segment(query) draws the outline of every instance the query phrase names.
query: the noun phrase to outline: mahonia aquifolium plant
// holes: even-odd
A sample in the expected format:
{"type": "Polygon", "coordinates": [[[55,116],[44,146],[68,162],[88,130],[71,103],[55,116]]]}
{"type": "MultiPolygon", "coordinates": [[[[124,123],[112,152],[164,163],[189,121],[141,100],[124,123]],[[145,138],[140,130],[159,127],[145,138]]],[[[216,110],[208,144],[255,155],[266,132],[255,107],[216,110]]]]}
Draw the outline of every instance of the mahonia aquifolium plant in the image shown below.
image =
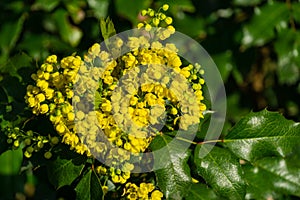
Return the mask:
{"type": "MultiPolygon", "coordinates": [[[[51,147],[61,142],[68,145],[77,153],[89,157],[96,157],[109,162],[110,166],[98,163],[95,169],[99,176],[107,176],[113,183],[123,185],[124,192],[121,197],[129,199],[148,199],[157,200],[162,198],[163,194],[155,187],[155,182],[149,183],[141,182],[139,186],[128,181],[135,166],[129,160],[134,153],[142,153],[148,151],[148,146],[156,135],[165,130],[171,131],[180,129],[187,130],[189,126],[199,123],[206,108],[203,102],[202,87],[205,81],[201,76],[204,72],[198,63],[184,65],[179,55],[175,44],[163,42],[176,32],[172,24],[172,18],[165,14],[169,7],[166,3],[156,12],[150,8],[141,12],[145,20],[137,25],[137,28],[151,34],[155,33],[155,38],[148,38],[147,34],[136,37],[130,37],[126,40],[116,36],[110,49],[95,43],[83,58],[75,54],[59,60],[56,55],[49,56],[36,72],[31,76],[36,84],[27,86],[26,102],[34,115],[46,115],[53,125],[58,135],[54,137],[41,136],[31,131],[18,134],[8,134],[9,142],[18,147],[20,140],[24,139],[26,148],[24,154],[27,158],[31,157],[32,153],[42,148],[44,143],[49,143],[51,147]],[[196,102],[192,102],[188,105],[181,105],[173,89],[180,88],[184,91],[189,89],[182,84],[182,78],[188,81],[196,98],[196,102]],[[100,130],[115,148],[108,147],[108,143],[97,134],[100,130]],[[129,47],[130,51],[117,58],[113,56],[124,49],[129,47]],[[133,154],[126,154],[119,149],[121,148],[133,153],[133,154]],[[124,99],[129,101],[129,105],[120,103],[124,99]],[[166,120],[162,121],[161,116],[166,112],[166,120]],[[164,123],[159,131],[156,125],[164,123]],[[173,70],[167,70],[160,66],[167,66],[173,70]],[[94,102],[93,106],[85,101],[94,102]],[[143,78],[137,81],[138,76],[143,78]],[[118,87],[122,84],[126,87],[118,87]],[[153,127],[146,130],[145,127],[153,127]],[[137,88],[136,84],[142,86],[137,88]]],[[[51,157],[51,149],[44,154],[47,159],[51,157]]],[[[103,191],[107,191],[108,187],[103,183],[103,191]]]]}

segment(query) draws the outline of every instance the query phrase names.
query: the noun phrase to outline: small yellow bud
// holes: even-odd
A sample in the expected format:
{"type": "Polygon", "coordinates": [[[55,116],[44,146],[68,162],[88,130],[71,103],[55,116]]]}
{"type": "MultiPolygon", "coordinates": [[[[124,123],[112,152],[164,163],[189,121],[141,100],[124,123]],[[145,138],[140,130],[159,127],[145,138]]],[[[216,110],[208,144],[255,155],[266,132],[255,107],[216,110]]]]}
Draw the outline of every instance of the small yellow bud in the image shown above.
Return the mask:
{"type": "Polygon", "coordinates": [[[139,23],[137,26],[138,29],[142,28],[144,25],[143,23],[139,23]]]}
{"type": "Polygon", "coordinates": [[[165,20],[166,24],[170,25],[171,23],[172,25],[172,21],[173,21],[171,17],[167,17],[165,20]]]}
{"type": "Polygon", "coordinates": [[[17,140],[15,140],[13,144],[15,147],[19,147],[19,141],[17,140]]]}
{"type": "Polygon", "coordinates": [[[174,107],[172,107],[170,112],[172,115],[176,115],[178,112],[178,110],[174,107]]]}
{"type": "Polygon", "coordinates": [[[44,157],[47,159],[50,159],[52,157],[52,153],[49,151],[48,151],[44,153],[44,157]]]}
{"type": "Polygon", "coordinates": [[[161,21],[157,18],[153,18],[152,21],[154,26],[158,26],[160,22],[161,21]]]}
{"type": "Polygon", "coordinates": [[[147,15],[147,11],[146,10],[142,10],[141,13],[142,16],[146,16],[147,15]]]}
{"type": "Polygon", "coordinates": [[[166,11],[169,9],[169,5],[168,4],[164,4],[162,7],[163,10],[166,11]]]}
{"type": "Polygon", "coordinates": [[[57,137],[51,137],[51,143],[55,145],[59,143],[59,138],[57,137]]]}
{"type": "Polygon", "coordinates": [[[145,30],[148,31],[150,31],[152,27],[150,26],[152,25],[148,24],[145,26],[145,30]]]}

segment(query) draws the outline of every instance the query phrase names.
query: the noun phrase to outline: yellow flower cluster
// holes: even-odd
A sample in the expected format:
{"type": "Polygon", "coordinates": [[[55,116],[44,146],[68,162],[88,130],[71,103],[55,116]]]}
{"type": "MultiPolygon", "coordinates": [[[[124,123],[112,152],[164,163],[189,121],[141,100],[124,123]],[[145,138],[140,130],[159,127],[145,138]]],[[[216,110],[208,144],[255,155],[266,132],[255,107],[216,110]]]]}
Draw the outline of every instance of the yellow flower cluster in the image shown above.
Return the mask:
{"type": "Polygon", "coordinates": [[[162,192],[158,191],[160,190],[155,190],[155,186],[151,183],[141,183],[139,187],[135,184],[130,182],[125,185],[125,188],[122,196],[124,196],[127,198],[125,199],[134,200],[161,200],[163,196],[162,192]]]}
{"type": "Polygon", "coordinates": [[[50,120],[54,125],[55,129],[62,138],[62,142],[71,145],[71,148],[76,150],[76,152],[81,153],[87,152],[90,156],[89,149],[82,143],[81,143],[78,137],[71,129],[74,125],[75,116],[72,105],[70,102],[73,97],[73,92],[72,87],[75,82],[76,76],[80,67],[83,66],[83,62],[79,56],[69,56],[64,58],[58,63],[56,54],[48,57],[37,72],[36,74],[32,74],[31,78],[35,81],[35,85],[28,85],[25,100],[32,109],[33,114],[39,115],[40,114],[44,114],[48,115],[50,120]]]}
{"type": "MultiPolygon", "coordinates": [[[[178,50],[174,44],[163,42],[175,32],[171,18],[159,11],[168,11],[168,6],[164,5],[157,13],[151,9],[142,11],[142,15],[148,15],[147,21],[138,25],[140,29],[144,27],[146,31],[151,32],[152,38],[145,35],[129,37],[127,41],[116,36],[112,42],[112,48],[108,48],[96,43],[89,49],[83,60],[78,56],[73,55],[63,58],[59,63],[55,55],[49,56],[36,74],[31,75],[36,84],[27,86],[26,101],[34,114],[47,114],[61,138],[63,143],[67,144],[78,153],[93,156],[108,163],[110,167],[101,166],[96,167],[98,174],[110,176],[113,182],[124,184],[130,177],[130,172],[134,169],[134,165],[129,162],[133,156],[146,151],[151,141],[159,131],[176,130],[180,129],[187,130],[189,126],[198,123],[206,107],[203,103],[202,86],[205,80],[200,77],[204,72],[198,64],[183,65],[178,54],[178,50]],[[131,49],[126,53],[115,58],[123,49],[131,49]]],[[[139,188],[134,184],[127,184],[125,193],[129,199],[161,199],[162,193],[154,189],[154,185],[142,183],[139,188]]]]}

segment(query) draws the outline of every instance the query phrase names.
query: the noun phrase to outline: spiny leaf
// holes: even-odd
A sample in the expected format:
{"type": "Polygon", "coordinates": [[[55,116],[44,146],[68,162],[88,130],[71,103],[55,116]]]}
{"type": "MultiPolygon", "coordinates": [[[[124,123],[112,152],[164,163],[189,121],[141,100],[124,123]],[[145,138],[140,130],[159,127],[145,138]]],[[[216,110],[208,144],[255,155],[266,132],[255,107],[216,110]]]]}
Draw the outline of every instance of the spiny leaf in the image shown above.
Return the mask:
{"type": "Polygon", "coordinates": [[[261,158],[268,156],[281,156],[283,157],[291,153],[299,145],[300,133],[300,124],[286,119],[278,113],[274,112],[270,112],[266,110],[255,113],[251,113],[246,116],[239,121],[229,132],[225,137],[224,141],[226,146],[236,155],[240,158],[250,161],[254,161],[261,158]]]}
{"type": "Polygon", "coordinates": [[[244,199],[246,189],[242,174],[243,173],[237,157],[235,157],[232,153],[227,150],[223,148],[217,147],[215,146],[204,158],[199,155],[200,149],[208,150],[211,149],[207,147],[208,143],[203,145],[198,145],[195,150],[194,161],[197,168],[197,173],[204,178],[207,183],[220,195],[228,199],[244,199]]]}
{"type": "Polygon", "coordinates": [[[67,158],[63,158],[59,157],[48,165],[47,167],[49,179],[51,183],[56,187],[54,188],[58,188],[65,185],[71,185],[72,182],[78,177],[79,177],[84,167],[84,163],[85,159],[80,155],[79,154],[76,156],[69,157],[67,158]]]}
{"type": "Polygon", "coordinates": [[[100,181],[98,177],[95,172],[91,169],[84,175],[78,184],[75,189],[77,194],[77,198],[78,200],[87,199],[92,199],[90,200],[99,199],[104,199],[102,188],[100,181]]]}
{"type": "Polygon", "coordinates": [[[273,195],[282,194],[289,194],[297,196],[300,196],[300,169],[288,160],[278,157],[267,157],[262,159],[255,162],[253,167],[248,165],[243,168],[245,172],[245,177],[249,185],[248,194],[250,197],[255,199],[266,198],[269,196],[273,196],[273,199],[277,197],[273,195]]]}
{"type": "Polygon", "coordinates": [[[155,137],[150,146],[151,149],[154,153],[154,166],[157,163],[162,164],[160,163],[165,163],[164,168],[156,170],[155,173],[157,180],[159,188],[164,192],[164,196],[168,199],[180,199],[184,197],[187,192],[189,187],[190,187],[191,183],[190,169],[187,163],[187,161],[190,155],[190,152],[185,150],[181,142],[174,139],[174,143],[170,143],[173,138],[165,135],[160,135],[155,137]],[[164,147],[166,147],[165,151],[158,153],[154,152],[164,147]]]}

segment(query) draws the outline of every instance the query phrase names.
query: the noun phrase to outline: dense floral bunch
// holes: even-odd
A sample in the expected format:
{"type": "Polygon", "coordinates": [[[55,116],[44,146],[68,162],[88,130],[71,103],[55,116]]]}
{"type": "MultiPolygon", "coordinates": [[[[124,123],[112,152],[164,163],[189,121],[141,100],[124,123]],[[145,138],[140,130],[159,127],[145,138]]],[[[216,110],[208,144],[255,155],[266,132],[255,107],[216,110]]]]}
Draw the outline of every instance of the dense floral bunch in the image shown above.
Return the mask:
{"type": "MultiPolygon", "coordinates": [[[[172,18],[167,16],[162,11],[168,11],[168,5],[164,5],[157,13],[151,9],[141,11],[146,20],[137,26],[144,34],[127,38],[114,37],[105,47],[97,43],[90,48],[84,58],[74,55],[66,57],[59,61],[55,55],[49,56],[36,73],[31,76],[36,84],[27,86],[26,100],[34,115],[47,115],[61,138],[61,142],[69,145],[75,152],[99,159],[109,163],[109,167],[102,164],[96,165],[96,171],[101,175],[110,177],[113,182],[124,184],[130,177],[130,172],[136,167],[130,161],[135,155],[146,151],[151,141],[159,132],[182,129],[187,130],[189,126],[198,123],[206,107],[203,103],[202,88],[204,81],[200,76],[204,73],[199,64],[190,64],[184,65],[178,54],[178,50],[175,45],[165,41],[176,31],[172,25],[172,18]]],[[[158,191],[152,183],[141,183],[139,187],[132,183],[127,183],[123,195],[130,199],[161,199],[162,193],[158,191]]]]}

